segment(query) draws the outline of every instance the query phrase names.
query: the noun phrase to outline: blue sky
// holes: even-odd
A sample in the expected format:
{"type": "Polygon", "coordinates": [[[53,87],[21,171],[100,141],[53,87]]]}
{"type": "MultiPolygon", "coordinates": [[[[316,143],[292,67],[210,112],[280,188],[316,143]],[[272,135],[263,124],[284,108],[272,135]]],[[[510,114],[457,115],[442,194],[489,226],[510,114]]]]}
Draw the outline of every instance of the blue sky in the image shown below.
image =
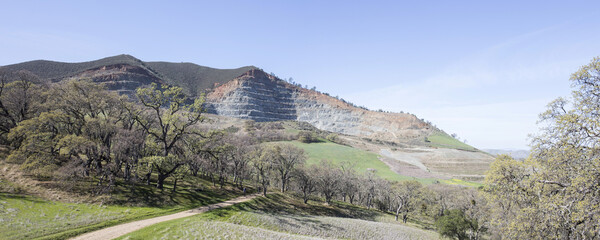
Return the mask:
{"type": "Polygon", "coordinates": [[[597,12],[600,3],[592,1],[377,1],[91,1],[8,1],[3,3],[0,19],[0,65],[39,59],[73,62],[84,61],[125,53],[147,61],[191,62],[218,68],[231,68],[254,65],[285,78],[292,77],[299,82],[370,108],[413,113],[462,138],[478,148],[527,148],[527,135],[536,132],[536,117],[553,98],[570,95],[569,75],[600,54],[600,19],[597,12]]]}

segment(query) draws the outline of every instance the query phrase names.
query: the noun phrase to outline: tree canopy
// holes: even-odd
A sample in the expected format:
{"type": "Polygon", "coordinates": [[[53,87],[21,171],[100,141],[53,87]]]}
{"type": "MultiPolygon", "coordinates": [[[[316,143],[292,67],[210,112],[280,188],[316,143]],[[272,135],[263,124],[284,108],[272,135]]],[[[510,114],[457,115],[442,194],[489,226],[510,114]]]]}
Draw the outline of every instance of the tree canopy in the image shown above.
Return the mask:
{"type": "Polygon", "coordinates": [[[547,110],[540,115],[541,132],[532,138],[531,156],[524,163],[514,160],[508,156],[501,156],[492,164],[491,169],[486,178],[488,199],[493,205],[493,223],[501,234],[512,239],[595,239],[599,237],[600,224],[600,58],[594,58],[589,64],[582,67],[570,77],[571,83],[574,90],[570,99],[559,98],[550,103],[547,110]]]}

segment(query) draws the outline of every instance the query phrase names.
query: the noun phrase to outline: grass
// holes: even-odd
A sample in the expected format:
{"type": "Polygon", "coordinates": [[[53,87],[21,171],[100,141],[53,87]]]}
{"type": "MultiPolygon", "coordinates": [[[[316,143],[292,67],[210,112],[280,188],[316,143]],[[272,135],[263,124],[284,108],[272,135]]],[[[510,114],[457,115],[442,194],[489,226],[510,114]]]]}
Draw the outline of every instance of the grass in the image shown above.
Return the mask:
{"type": "Polygon", "coordinates": [[[340,164],[344,162],[349,162],[355,164],[354,166],[355,170],[361,173],[365,173],[368,169],[372,169],[376,170],[376,175],[391,181],[398,181],[415,180],[425,184],[430,184],[435,182],[437,180],[430,178],[419,178],[404,176],[392,171],[386,164],[379,159],[377,154],[370,152],[334,143],[328,141],[320,143],[310,143],[310,144],[293,141],[291,144],[303,149],[307,153],[309,157],[307,161],[308,164],[317,164],[324,159],[329,160],[336,164],[340,164]]]}
{"type": "Polygon", "coordinates": [[[111,204],[103,205],[97,204],[67,203],[55,201],[46,201],[35,197],[11,194],[0,194],[0,239],[65,239],[87,232],[122,223],[173,213],[200,206],[224,201],[240,195],[241,191],[228,187],[222,190],[217,187],[212,187],[209,182],[200,178],[191,177],[179,183],[176,192],[172,195],[170,181],[165,186],[163,193],[155,187],[142,184],[132,185],[121,183],[110,197],[111,204]]]}
{"type": "Polygon", "coordinates": [[[440,180],[441,183],[452,185],[459,185],[473,187],[477,188],[478,187],[484,186],[484,184],[475,182],[466,181],[459,179],[453,179],[455,178],[448,180],[440,180]]]}
{"type": "Polygon", "coordinates": [[[0,223],[0,239],[31,239],[46,236],[52,237],[52,235],[71,230],[108,226],[121,222],[134,220],[140,218],[153,216],[168,212],[176,208],[129,207],[117,206],[105,206],[89,204],[66,203],[51,201],[45,201],[34,197],[0,194],[0,223]]]}
{"type": "Polygon", "coordinates": [[[427,139],[429,142],[430,146],[435,147],[449,148],[462,150],[473,151],[477,151],[477,149],[452,137],[444,133],[435,133],[427,137],[427,139]]]}
{"type": "Polygon", "coordinates": [[[339,202],[329,206],[319,202],[310,202],[306,205],[299,199],[289,195],[277,194],[271,194],[266,197],[259,197],[253,200],[228,207],[214,210],[192,217],[165,222],[148,227],[124,236],[118,239],[288,239],[323,238],[362,239],[438,239],[436,233],[397,223],[393,221],[393,217],[387,214],[339,202]]]}

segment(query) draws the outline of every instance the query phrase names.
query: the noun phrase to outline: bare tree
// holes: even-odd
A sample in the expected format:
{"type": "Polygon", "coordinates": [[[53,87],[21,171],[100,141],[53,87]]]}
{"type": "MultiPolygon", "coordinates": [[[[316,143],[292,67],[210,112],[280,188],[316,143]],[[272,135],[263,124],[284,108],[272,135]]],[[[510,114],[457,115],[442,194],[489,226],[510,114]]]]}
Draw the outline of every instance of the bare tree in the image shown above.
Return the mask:
{"type": "Polygon", "coordinates": [[[299,168],[294,172],[296,189],[302,196],[304,203],[306,204],[310,198],[311,194],[317,190],[317,180],[315,174],[318,171],[316,166],[312,165],[314,166],[299,168]]]}
{"type": "Polygon", "coordinates": [[[326,203],[330,204],[333,198],[339,191],[340,186],[341,172],[339,168],[335,166],[329,161],[324,160],[319,164],[319,168],[317,168],[315,176],[317,181],[317,188],[320,193],[325,197],[326,203]]]}
{"type": "Polygon", "coordinates": [[[403,213],[403,222],[406,223],[408,219],[409,212],[413,210],[416,204],[415,200],[419,198],[419,193],[422,187],[421,183],[414,181],[404,181],[406,182],[401,182],[394,186],[392,191],[393,197],[394,195],[396,209],[395,214],[395,220],[398,221],[400,213],[403,213]]]}
{"type": "Polygon", "coordinates": [[[273,166],[276,171],[279,175],[281,183],[281,192],[285,192],[289,180],[292,172],[295,168],[304,164],[307,158],[306,154],[305,154],[303,149],[298,148],[290,144],[286,143],[276,145],[273,150],[277,152],[279,156],[274,156],[273,161],[273,166]]]}

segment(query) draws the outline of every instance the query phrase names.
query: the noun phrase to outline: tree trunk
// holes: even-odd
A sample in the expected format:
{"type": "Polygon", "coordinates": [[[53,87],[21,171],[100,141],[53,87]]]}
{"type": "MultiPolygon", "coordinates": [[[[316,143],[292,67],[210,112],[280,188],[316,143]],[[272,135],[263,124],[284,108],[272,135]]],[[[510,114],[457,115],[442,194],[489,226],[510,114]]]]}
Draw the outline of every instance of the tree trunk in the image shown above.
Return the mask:
{"type": "Polygon", "coordinates": [[[147,174],[146,175],[146,181],[147,185],[150,185],[151,184],[150,181],[151,176],[153,168],[151,167],[147,174]]]}
{"type": "Polygon", "coordinates": [[[265,196],[266,198],[267,189],[265,185],[263,183],[263,196],[265,196]]]}
{"type": "Polygon", "coordinates": [[[157,184],[156,186],[162,191],[163,190],[164,180],[169,176],[164,174],[163,174],[159,172],[157,184]]]}
{"type": "Polygon", "coordinates": [[[177,182],[178,182],[178,178],[175,178],[173,187],[172,192],[172,194],[176,192],[177,182]]]}

